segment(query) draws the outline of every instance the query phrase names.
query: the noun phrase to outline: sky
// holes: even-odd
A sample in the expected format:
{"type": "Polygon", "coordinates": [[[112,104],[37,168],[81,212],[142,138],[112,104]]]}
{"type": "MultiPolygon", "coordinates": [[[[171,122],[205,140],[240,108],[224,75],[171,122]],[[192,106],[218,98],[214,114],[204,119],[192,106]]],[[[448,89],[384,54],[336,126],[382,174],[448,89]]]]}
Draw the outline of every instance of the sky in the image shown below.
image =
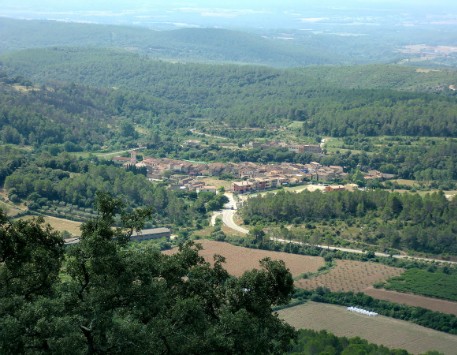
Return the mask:
{"type": "Polygon", "coordinates": [[[334,21],[346,21],[350,18],[356,18],[358,22],[399,15],[411,19],[419,19],[452,24],[457,20],[457,0],[295,0],[193,0],[189,1],[171,0],[55,0],[0,0],[0,16],[27,19],[47,19],[67,21],[138,25],[149,27],[159,27],[165,24],[184,27],[211,27],[298,28],[309,22],[319,22],[323,19],[334,21]]]}

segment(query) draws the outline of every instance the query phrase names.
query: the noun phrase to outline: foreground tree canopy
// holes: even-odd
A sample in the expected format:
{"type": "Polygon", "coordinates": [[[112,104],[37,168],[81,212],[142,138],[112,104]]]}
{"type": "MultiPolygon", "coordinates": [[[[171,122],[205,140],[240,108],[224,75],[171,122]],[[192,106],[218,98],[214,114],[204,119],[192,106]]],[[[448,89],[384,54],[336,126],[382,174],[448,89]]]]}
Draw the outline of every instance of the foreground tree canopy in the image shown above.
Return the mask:
{"type": "Polygon", "coordinates": [[[98,217],[83,225],[81,243],[65,248],[57,233],[44,226],[42,220],[10,222],[0,211],[0,354],[35,353],[109,354],[120,353],[132,354],[227,353],[283,353],[295,336],[295,331],[272,313],[271,306],[288,303],[293,289],[293,279],[283,262],[264,259],[261,263],[262,269],[247,272],[239,278],[231,277],[222,266],[223,257],[215,256],[214,266],[207,262],[198,254],[199,246],[192,243],[184,244],[176,254],[168,256],[151,247],[127,243],[130,233],[141,226],[149,211],[139,210],[128,214],[123,212],[119,201],[105,195],[97,197],[98,217]],[[123,227],[112,227],[119,216],[123,227]]]}

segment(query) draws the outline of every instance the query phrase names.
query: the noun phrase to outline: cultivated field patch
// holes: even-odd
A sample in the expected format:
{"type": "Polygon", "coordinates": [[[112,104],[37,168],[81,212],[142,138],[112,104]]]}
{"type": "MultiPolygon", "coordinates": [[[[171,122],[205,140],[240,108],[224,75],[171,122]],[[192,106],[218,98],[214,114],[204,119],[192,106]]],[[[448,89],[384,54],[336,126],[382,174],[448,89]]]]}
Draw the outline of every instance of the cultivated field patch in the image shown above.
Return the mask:
{"type": "Polygon", "coordinates": [[[361,292],[376,283],[384,281],[392,277],[402,274],[404,270],[400,268],[391,267],[380,263],[364,262],[348,260],[336,260],[336,266],[327,273],[322,274],[314,278],[298,280],[295,286],[305,289],[313,290],[319,287],[324,287],[329,289],[334,292],[361,292]]]}
{"type": "Polygon", "coordinates": [[[428,309],[439,312],[457,315],[457,302],[454,302],[412,294],[402,293],[383,289],[367,288],[364,293],[374,298],[411,306],[420,307],[428,309]]]}
{"type": "Polygon", "coordinates": [[[285,309],[278,312],[280,318],[298,329],[328,330],[338,336],[354,337],[358,336],[374,343],[392,348],[400,348],[405,349],[414,354],[424,353],[430,350],[437,350],[447,355],[455,355],[457,347],[457,336],[444,333],[426,328],[404,321],[382,316],[371,317],[361,314],[349,311],[344,307],[320,303],[308,302],[305,304],[285,309]]]}
{"type": "Polygon", "coordinates": [[[394,291],[404,292],[445,299],[452,301],[457,301],[457,274],[452,274],[441,272],[430,272],[426,270],[418,269],[409,269],[399,276],[391,278],[385,283],[384,288],[394,291]]]}
{"type": "MultiPolygon", "coordinates": [[[[265,257],[269,257],[273,260],[283,260],[294,277],[296,277],[304,273],[315,272],[325,264],[324,259],[320,257],[306,256],[280,252],[266,251],[262,250],[245,248],[236,246],[226,243],[207,240],[200,240],[196,242],[201,244],[203,248],[199,254],[204,257],[207,262],[212,262],[214,253],[226,257],[226,262],[224,266],[231,275],[237,276],[241,276],[244,272],[255,268],[260,269],[259,261],[265,257]]],[[[175,249],[164,252],[168,254],[175,252],[175,249]]]]}
{"type": "MultiPolygon", "coordinates": [[[[80,227],[82,223],[68,220],[54,217],[50,216],[46,216],[42,218],[44,218],[45,222],[46,223],[50,224],[52,228],[60,232],[67,231],[73,235],[74,236],[80,236],[81,234],[80,227]]],[[[27,217],[23,217],[23,219],[31,219],[36,217],[29,216],[25,216],[27,217]]]]}

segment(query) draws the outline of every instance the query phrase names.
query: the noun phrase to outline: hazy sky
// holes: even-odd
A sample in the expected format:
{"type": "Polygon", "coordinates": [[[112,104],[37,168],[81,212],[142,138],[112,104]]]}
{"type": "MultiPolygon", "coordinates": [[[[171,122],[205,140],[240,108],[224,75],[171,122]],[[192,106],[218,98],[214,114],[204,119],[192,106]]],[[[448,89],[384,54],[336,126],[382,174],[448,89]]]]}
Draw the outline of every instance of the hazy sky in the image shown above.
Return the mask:
{"type": "Polygon", "coordinates": [[[87,22],[142,25],[152,27],[159,24],[170,24],[186,26],[256,27],[263,28],[270,26],[279,28],[284,27],[299,28],[303,22],[317,22],[321,19],[357,18],[359,22],[371,16],[378,19],[390,16],[402,16],[408,20],[431,17],[442,16],[441,23],[453,24],[457,19],[457,0],[299,0],[195,0],[187,1],[173,0],[167,1],[159,0],[23,0],[0,0],[0,16],[34,19],[46,19],[87,22]]]}

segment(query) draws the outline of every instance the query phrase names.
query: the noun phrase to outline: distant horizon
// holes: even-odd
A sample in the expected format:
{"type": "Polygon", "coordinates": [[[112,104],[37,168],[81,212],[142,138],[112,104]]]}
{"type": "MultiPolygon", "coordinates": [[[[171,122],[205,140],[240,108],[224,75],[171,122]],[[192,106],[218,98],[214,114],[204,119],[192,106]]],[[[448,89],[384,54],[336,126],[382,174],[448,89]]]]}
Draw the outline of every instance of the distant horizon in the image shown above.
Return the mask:
{"type": "Polygon", "coordinates": [[[429,1],[411,0],[396,1],[390,0],[358,0],[346,1],[342,4],[334,0],[306,1],[285,0],[281,2],[268,0],[234,1],[228,3],[218,0],[195,0],[190,2],[174,1],[168,2],[139,0],[134,2],[125,0],[107,0],[79,1],[71,0],[63,2],[55,0],[45,0],[41,1],[23,0],[18,5],[17,0],[3,0],[0,17],[90,23],[140,26],[158,29],[196,27],[246,28],[261,29],[301,29],[310,24],[314,25],[324,23],[335,25],[345,25],[349,24],[368,25],[383,23],[393,17],[401,17],[407,25],[435,25],[450,26],[457,25],[457,2],[446,0],[435,1],[431,5],[429,1]]]}

